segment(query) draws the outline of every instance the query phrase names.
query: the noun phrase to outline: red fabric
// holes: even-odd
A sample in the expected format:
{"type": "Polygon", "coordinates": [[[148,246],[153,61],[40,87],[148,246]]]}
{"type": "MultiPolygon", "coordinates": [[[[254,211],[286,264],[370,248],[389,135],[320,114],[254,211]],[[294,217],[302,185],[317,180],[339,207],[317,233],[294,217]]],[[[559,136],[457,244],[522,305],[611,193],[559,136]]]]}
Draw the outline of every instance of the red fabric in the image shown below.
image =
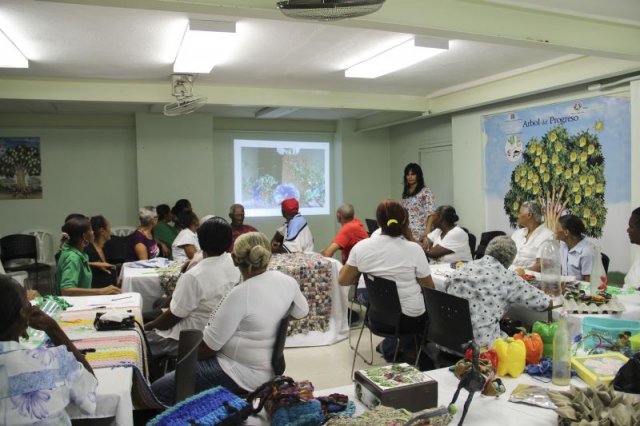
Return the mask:
{"type": "Polygon", "coordinates": [[[362,223],[359,219],[356,218],[342,225],[336,236],[334,237],[333,242],[341,248],[342,252],[342,262],[345,264],[351,250],[355,244],[363,239],[368,238],[368,235],[362,223]]]}
{"type": "Polygon", "coordinates": [[[298,201],[294,198],[289,198],[282,201],[282,209],[284,213],[293,214],[297,214],[299,209],[299,205],[298,201]]]}
{"type": "Polygon", "coordinates": [[[252,226],[243,224],[239,227],[237,227],[231,226],[232,232],[232,239],[231,244],[228,250],[227,250],[230,254],[233,250],[233,248],[235,241],[240,235],[251,232],[259,232],[256,228],[252,227],[252,226]]]}

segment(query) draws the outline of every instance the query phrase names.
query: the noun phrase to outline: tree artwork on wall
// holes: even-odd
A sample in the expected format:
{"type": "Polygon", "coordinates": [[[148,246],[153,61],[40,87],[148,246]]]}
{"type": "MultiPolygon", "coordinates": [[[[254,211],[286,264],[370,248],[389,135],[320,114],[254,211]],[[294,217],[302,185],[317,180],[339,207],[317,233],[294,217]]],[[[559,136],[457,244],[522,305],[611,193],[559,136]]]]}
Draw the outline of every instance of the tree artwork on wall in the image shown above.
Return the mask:
{"type": "Polygon", "coordinates": [[[40,138],[36,137],[4,137],[0,139],[0,199],[25,198],[42,198],[41,169],[40,146],[40,138]]]}
{"type": "Polygon", "coordinates": [[[516,226],[520,206],[526,201],[536,201],[545,207],[545,219],[551,230],[558,216],[566,212],[582,218],[586,228],[586,235],[596,238],[600,237],[605,223],[607,211],[604,198],[605,188],[605,179],[604,174],[605,162],[597,133],[604,127],[602,121],[594,124],[595,133],[586,130],[570,136],[565,128],[561,126],[549,130],[540,139],[533,137],[529,140],[523,154],[523,162],[516,166],[511,175],[510,188],[504,199],[504,207],[512,227],[516,226]]]}

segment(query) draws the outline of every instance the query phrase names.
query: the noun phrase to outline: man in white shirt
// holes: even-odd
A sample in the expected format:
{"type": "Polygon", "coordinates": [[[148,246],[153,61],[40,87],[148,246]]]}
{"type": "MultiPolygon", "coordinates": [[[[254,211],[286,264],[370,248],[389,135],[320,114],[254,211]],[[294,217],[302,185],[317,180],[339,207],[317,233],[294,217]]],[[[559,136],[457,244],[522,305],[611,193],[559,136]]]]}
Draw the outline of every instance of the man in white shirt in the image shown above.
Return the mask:
{"type": "Polygon", "coordinates": [[[271,242],[272,250],[273,253],[290,253],[299,252],[310,253],[314,252],[314,245],[313,236],[306,220],[299,212],[299,202],[294,198],[287,198],[281,204],[281,212],[286,221],[284,225],[278,229],[271,242]]]}
{"type": "Polygon", "coordinates": [[[202,224],[198,230],[198,236],[204,259],[180,277],[178,281],[170,303],[169,309],[164,312],[155,320],[145,324],[146,335],[150,346],[151,352],[154,357],[165,355],[176,355],[178,346],[180,331],[186,329],[193,329],[204,330],[211,313],[217,306],[226,293],[235,285],[240,282],[241,275],[239,269],[234,265],[230,253],[226,252],[231,242],[232,234],[230,225],[221,217],[213,217],[202,224]]]}
{"type": "Polygon", "coordinates": [[[540,257],[541,249],[544,242],[554,238],[554,232],[545,226],[542,207],[538,202],[528,201],[522,204],[519,211],[518,220],[518,224],[521,228],[514,232],[511,237],[515,243],[517,248],[517,255],[513,262],[512,266],[538,272],[541,272],[540,257]]]}

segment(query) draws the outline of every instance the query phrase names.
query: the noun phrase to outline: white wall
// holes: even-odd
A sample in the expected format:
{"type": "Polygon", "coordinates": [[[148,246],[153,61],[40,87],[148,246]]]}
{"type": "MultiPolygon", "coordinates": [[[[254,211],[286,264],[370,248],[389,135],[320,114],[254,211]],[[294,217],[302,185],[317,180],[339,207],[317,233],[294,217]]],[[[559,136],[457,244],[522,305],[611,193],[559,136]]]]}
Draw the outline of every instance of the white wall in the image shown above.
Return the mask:
{"type": "Polygon", "coordinates": [[[37,136],[41,138],[41,149],[43,198],[34,200],[0,200],[0,235],[6,235],[30,229],[42,229],[52,233],[56,242],[60,235],[60,229],[67,214],[74,212],[90,215],[103,214],[115,225],[128,224],[135,220],[137,203],[135,134],[133,128],[58,128],[31,126],[18,128],[2,128],[0,136],[37,136]]]}

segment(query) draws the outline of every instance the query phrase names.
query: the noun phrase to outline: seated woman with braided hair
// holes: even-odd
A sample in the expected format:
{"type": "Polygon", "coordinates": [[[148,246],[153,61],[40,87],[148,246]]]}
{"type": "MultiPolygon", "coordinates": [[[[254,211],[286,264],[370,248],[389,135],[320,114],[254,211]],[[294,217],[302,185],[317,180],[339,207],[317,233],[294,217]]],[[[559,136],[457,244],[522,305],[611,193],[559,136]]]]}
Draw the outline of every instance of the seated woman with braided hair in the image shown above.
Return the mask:
{"type": "Polygon", "coordinates": [[[54,320],[38,308],[31,305],[27,299],[25,289],[8,276],[0,274],[0,368],[2,372],[0,380],[0,418],[4,424],[11,425],[53,424],[72,424],[65,409],[69,405],[76,405],[83,413],[90,414],[96,410],[96,391],[97,381],[88,363],[54,320]],[[27,337],[26,332],[28,326],[34,329],[44,331],[55,347],[40,346],[32,349],[19,343],[19,337],[27,337]]]}
{"type": "MultiPolygon", "coordinates": [[[[403,238],[403,233],[407,233],[408,213],[399,202],[392,200],[384,200],[377,206],[376,219],[381,231],[381,235],[360,241],[352,248],[347,261],[339,273],[339,285],[347,286],[358,281],[358,274],[363,273],[395,281],[400,302],[402,315],[400,325],[401,333],[406,334],[423,331],[426,318],[426,312],[421,287],[434,288],[429,265],[422,248],[418,243],[403,238]]],[[[386,338],[378,349],[388,361],[393,360],[396,344],[395,339],[386,338]]],[[[412,338],[400,342],[401,348],[410,348],[413,344],[412,338]]]]}
{"type": "MultiPolygon", "coordinates": [[[[275,376],[270,363],[280,320],[288,315],[296,319],[305,318],[310,308],[295,279],[278,271],[266,270],[271,257],[271,243],[263,233],[251,232],[237,237],[232,255],[234,263],[240,270],[244,280],[228,293],[213,312],[204,331],[204,337],[199,349],[199,359],[195,369],[195,393],[220,385],[233,392],[252,391],[275,376]]],[[[152,389],[160,401],[167,405],[175,404],[175,375],[172,371],[152,384],[152,389]]]]}

